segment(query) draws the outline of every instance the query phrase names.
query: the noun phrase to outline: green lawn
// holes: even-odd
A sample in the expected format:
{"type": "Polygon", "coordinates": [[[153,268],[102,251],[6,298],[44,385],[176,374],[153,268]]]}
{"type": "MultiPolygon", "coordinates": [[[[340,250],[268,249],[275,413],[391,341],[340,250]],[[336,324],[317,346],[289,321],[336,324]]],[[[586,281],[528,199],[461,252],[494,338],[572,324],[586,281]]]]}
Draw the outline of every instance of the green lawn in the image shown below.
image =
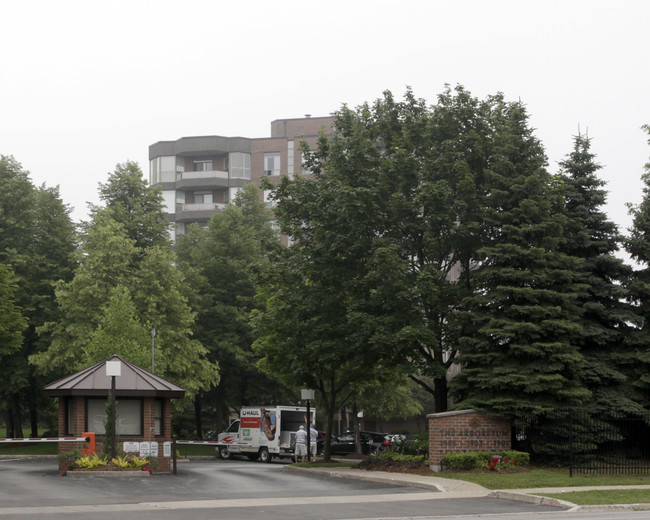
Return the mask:
{"type": "Polygon", "coordinates": [[[33,443],[29,444],[17,443],[0,443],[0,455],[56,455],[58,452],[58,443],[50,442],[45,443],[33,443]]]}
{"type": "Polygon", "coordinates": [[[217,456],[217,451],[215,445],[189,445],[177,444],[177,451],[178,455],[182,457],[191,456],[217,456]]]}
{"type": "Polygon", "coordinates": [[[630,489],[624,489],[620,490],[600,490],[582,491],[562,493],[546,494],[543,496],[564,500],[579,505],[599,505],[622,504],[646,504],[650,503],[650,490],[630,489]]]}
{"type": "Polygon", "coordinates": [[[650,475],[639,476],[635,475],[575,475],[570,478],[568,469],[546,469],[534,468],[529,471],[512,473],[506,472],[474,473],[442,472],[435,475],[442,477],[464,480],[476,483],[488,489],[507,489],[553,487],[598,486],[625,485],[650,485],[650,475]]]}

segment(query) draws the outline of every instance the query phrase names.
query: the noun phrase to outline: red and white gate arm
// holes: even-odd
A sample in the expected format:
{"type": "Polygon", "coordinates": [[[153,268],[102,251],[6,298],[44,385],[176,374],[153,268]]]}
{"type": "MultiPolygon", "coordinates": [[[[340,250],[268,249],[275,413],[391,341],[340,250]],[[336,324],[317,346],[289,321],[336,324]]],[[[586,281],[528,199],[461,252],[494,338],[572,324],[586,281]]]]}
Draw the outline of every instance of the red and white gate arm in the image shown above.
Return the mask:
{"type": "Polygon", "coordinates": [[[176,440],[177,445],[178,444],[184,444],[205,445],[214,445],[221,444],[224,442],[220,441],[206,441],[184,440],[176,440]]]}
{"type": "Polygon", "coordinates": [[[83,437],[50,437],[46,438],[0,438],[0,443],[20,443],[31,442],[29,443],[38,442],[88,442],[89,438],[83,437]]]}

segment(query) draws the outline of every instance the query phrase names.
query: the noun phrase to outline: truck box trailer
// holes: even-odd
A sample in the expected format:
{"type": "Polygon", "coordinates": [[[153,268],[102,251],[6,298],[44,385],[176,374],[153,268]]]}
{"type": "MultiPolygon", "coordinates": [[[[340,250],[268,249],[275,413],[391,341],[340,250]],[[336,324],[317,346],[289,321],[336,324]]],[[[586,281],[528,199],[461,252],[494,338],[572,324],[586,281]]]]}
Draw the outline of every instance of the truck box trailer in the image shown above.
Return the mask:
{"type": "MultiPolygon", "coordinates": [[[[301,425],[306,426],[307,408],[291,406],[259,406],[242,408],[240,412],[240,418],[232,423],[225,432],[219,433],[217,448],[220,458],[229,460],[234,455],[244,455],[253,460],[259,460],[263,462],[270,462],[273,457],[293,457],[295,449],[295,434],[301,425]]],[[[316,411],[312,408],[310,412],[310,424],[314,424],[316,411]]]]}

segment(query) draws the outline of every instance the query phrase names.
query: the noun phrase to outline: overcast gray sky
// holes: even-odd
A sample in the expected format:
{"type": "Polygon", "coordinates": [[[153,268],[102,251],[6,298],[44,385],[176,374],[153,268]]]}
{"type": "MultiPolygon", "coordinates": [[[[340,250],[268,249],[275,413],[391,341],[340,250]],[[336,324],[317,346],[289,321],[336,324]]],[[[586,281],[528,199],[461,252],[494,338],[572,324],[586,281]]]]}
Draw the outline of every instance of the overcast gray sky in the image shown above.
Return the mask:
{"type": "Polygon", "coordinates": [[[570,149],[578,128],[589,133],[610,192],[607,213],[624,229],[631,224],[624,204],[641,202],[641,175],[650,153],[641,125],[650,123],[650,2],[643,0],[446,0],[219,1],[215,0],[0,0],[0,154],[13,155],[30,173],[35,184],[60,185],[63,200],[74,208],[73,219],[86,219],[86,201],[97,202],[97,188],[120,161],[136,160],[148,177],[148,146],[156,141],[195,135],[267,137],[273,119],[330,114],[344,103],[353,106],[378,98],[386,88],[401,98],[407,85],[433,105],[446,84],[461,84],[479,98],[502,91],[508,100],[521,100],[527,105],[536,134],[546,146],[551,172],[570,149]]]}

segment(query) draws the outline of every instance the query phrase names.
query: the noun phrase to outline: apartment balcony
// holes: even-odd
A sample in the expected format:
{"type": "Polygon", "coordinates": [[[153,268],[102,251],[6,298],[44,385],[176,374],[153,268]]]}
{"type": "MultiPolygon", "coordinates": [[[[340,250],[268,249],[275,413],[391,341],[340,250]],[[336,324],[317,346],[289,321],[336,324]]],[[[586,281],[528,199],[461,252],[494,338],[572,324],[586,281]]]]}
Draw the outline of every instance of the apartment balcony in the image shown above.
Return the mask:
{"type": "Polygon", "coordinates": [[[227,204],[221,203],[178,203],[176,206],[176,212],[174,220],[177,222],[191,222],[201,220],[207,220],[215,213],[224,209],[227,204]]]}
{"type": "Polygon", "coordinates": [[[221,188],[229,186],[229,175],[227,171],[211,170],[213,171],[203,171],[177,172],[176,177],[176,189],[191,188],[221,188]]]}

